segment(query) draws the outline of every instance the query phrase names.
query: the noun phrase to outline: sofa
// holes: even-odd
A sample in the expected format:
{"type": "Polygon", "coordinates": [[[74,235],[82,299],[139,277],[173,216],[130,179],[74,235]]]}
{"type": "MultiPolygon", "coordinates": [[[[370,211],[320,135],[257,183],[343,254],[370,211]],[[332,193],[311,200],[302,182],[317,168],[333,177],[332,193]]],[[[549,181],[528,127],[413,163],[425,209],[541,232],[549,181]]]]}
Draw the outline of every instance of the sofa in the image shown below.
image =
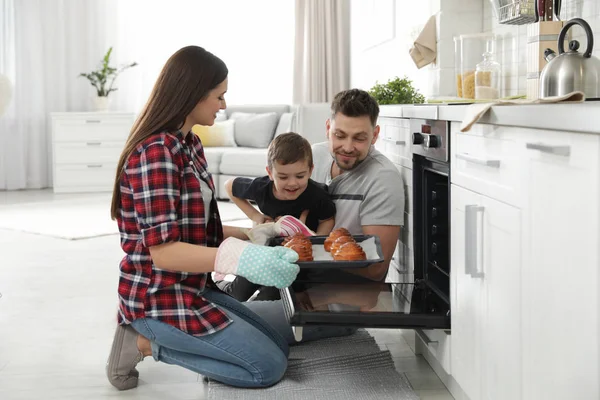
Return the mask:
{"type": "Polygon", "coordinates": [[[193,130],[202,140],[209,171],[212,175],[217,189],[217,198],[222,199],[228,198],[224,185],[228,179],[239,176],[250,177],[262,176],[266,174],[267,156],[267,148],[272,139],[279,134],[292,131],[301,134],[312,144],[326,140],[325,131],[325,123],[330,114],[330,103],[313,103],[298,105],[275,104],[253,105],[235,105],[229,106],[218,115],[213,127],[194,126],[193,130]]]}

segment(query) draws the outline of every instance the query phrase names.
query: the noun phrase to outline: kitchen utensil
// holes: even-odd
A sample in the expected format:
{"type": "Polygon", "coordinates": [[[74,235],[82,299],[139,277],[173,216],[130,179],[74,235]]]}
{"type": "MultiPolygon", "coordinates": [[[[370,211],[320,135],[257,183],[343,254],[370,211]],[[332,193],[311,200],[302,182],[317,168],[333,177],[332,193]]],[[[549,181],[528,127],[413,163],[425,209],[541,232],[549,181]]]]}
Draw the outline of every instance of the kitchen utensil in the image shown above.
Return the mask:
{"type": "Polygon", "coordinates": [[[545,21],[545,0],[538,0],[537,4],[537,8],[539,16],[539,20],[541,21],[545,21]]]}
{"type": "Polygon", "coordinates": [[[566,23],[559,34],[558,43],[558,55],[550,49],[546,49],[545,57],[548,64],[543,68],[540,78],[540,98],[564,95],[576,91],[580,91],[584,93],[587,99],[593,99],[600,98],[600,60],[592,55],[594,40],[593,33],[589,25],[584,19],[574,18],[566,23]],[[580,44],[576,39],[569,42],[569,51],[564,50],[564,41],[569,29],[575,25],[579,25],[585,30],[587,41],[587,47],[584,53],[578,52],[580,44]]]}
{"type": "Polygon", "coordinates": [[[562,3],[561,0],[554,0],[554,9],[556,20],[560,20],[561,3],[562,3]]]}
{"type": "Polygon", "coordinates": [[[553,10],[554,8],[553,6],[554,4],[553,0],[545,0],[545,12],[544,10],[545,17],[545,21],[553,21],[554,19],[554,14],[553,10]]]}
{"type": "MultiPolygon", "coordinates": [[[[535,12],[537,0],[490,0],[493,6],[494,12],[500,24],[522,25],[535,22],[536,18],[535,12]]],[[[553,0],[545,0],[549,2],[553,0]]]]}

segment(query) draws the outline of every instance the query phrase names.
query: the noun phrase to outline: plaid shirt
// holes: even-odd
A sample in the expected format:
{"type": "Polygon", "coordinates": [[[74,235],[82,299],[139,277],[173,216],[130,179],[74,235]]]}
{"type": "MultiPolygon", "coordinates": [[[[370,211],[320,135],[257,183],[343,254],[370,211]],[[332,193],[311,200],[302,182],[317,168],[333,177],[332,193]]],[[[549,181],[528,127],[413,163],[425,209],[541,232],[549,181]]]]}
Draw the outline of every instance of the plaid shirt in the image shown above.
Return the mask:
{"type": "Polygon", "coordinates": [[[148,137],[130,154],[121,177],[121,209],[118,221],[122,247],[126,254],[120,264],[120,276],[118,288],[119,300],[118,322],[125,325],[138,318],[152,318],[164,322],[192,335],[200,336],[216,332],[226,327],[231,321],[223,311],[200,295],[209,281],[212,284],[208,273],[173,272],[157,268],[153,263],[149,251],[149,247],[176,241],[211,247],[217,247],[223,239],[222,227],[214,194],[215,188],[211,176],[207,171],[207,164],[201,143],[195,134],[184,135],[180,132],[172,133],[165,132],[148,137]],[[205,212],[200,183],[201,178],[213,191],[208,224],[205,218],[205,212]]]}

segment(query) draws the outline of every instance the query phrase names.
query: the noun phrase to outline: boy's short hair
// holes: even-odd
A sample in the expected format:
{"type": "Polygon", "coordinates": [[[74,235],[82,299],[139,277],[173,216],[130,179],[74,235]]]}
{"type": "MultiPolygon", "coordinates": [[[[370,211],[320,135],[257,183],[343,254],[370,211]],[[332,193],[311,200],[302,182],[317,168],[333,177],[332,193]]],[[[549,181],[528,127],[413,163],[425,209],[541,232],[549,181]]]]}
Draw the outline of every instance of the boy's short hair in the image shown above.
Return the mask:
{"type": "Polygon", "coordinates": [[[268,148],[268,167],[273,169],[273,164],[277,162],[283,165],[292,164],[301,161],[306,160],[310,169],[313,167],[313,159],[311,146],[307,139],[296,133],[292,132],[288,132],[279,135],[272,140],[268,148]]]}
{"type": "Polygon", "coordinates": [[[379,107],[377,101],[366,91],[359,89],[350,89],[339,92],[334,98],[331,105],[331,118],[334,119],[336,114],[339,113],[349,117],[356,117],[369,116],[371,122],[374,127],[376,125],[379,113],[379,107]]]}

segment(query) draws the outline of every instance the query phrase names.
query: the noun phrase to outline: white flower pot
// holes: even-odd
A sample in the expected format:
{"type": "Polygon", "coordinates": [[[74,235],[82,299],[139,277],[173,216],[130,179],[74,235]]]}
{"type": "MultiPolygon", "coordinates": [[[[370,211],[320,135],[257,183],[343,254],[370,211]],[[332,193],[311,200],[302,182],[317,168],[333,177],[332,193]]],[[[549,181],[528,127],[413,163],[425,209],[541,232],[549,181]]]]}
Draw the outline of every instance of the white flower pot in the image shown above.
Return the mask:
{"type": "Polygon", "coordinates": [[[94,97],[94,110],[97,111],[107,111],[110,103],[110,99],[106,96],[98,96],[94,97]]]}

